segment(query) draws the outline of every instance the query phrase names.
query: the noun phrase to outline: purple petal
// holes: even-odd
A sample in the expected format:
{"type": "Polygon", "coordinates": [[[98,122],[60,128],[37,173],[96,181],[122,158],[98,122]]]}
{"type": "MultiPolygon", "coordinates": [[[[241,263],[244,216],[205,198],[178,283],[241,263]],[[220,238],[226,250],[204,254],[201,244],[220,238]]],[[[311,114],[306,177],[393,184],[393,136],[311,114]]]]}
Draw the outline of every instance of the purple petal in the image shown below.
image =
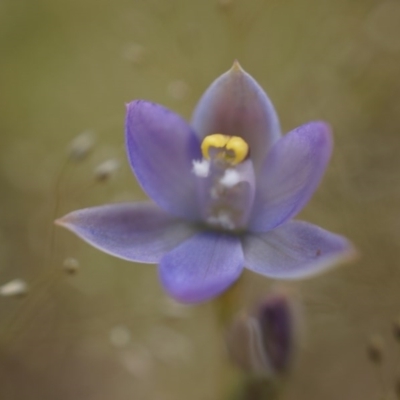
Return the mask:
{"type": "Polygon", "coordinates": [[[289,279],[304,278],[321,272],[333,266],[337,263],[351,258],[355,255],[355,251],[350,242],[345,238],[308,223],[299,221],[291,221],[267,233],[249,234],[242,239],[246,267],[253,271],[272,278],[289,279]]]}
{"type": "Polygon", "coordinates": [[[201,159],[201,153],[198,140],[190,127],[181,117],[169,110],[159,105],[144,101],[134,101],[127,105],[126,130],[126,143],[129,161],[136,176],[144,191],[164,210],[176,216],[192,219],[198,218],[199,214],[196,197],[197,193],[195,176],[192,172],[192,163],[194,159],[201,159]]]}
{"type": "Polygon", "coordinates": [[[249,144],[251,157],[257,170],[270,147],[280,136],[280,126],[276,112],[270,100],[258,83],[235,62],[232,68],[214,81],[201,98],[194,112],[192,124],[201,141],[205,136],[215,133],[238,136],[242,137],[249,144]]]}
{"type": "Polygon", "coordinates": [[[121,203],[89,208],[75,211],[59,219],[56,223],[72,231],[85,241],[104,252],[126,260],[148,263],[157,263],[165,254],[195,233],[196,229],[188,223],[172,217],[155,205],[150,203],[121,203]]]}
{"type": "Polygon", "coordinates": [[[240,241],[237,237],[215,232],[201,232],[184,242],[162,258],[159,268],[160,278],[165,290],[174,298],[181,302],[194,303],[201,302],[213,298],[222,292],[238,279],[243,269],[243,254],[240,241]]]}
{"type": "Polygon", "coordinates": [[[286,135],[277,142],[271,150],[264,163],[258,177],[254,207],[249,226],[251,231],[260,232],[265,232],[283,223],[296,215],[309,200],[316,189],[324,173],[331,155],[333,143],[329,126],[322,122],[312,122],[297,128],[286,135]]]}

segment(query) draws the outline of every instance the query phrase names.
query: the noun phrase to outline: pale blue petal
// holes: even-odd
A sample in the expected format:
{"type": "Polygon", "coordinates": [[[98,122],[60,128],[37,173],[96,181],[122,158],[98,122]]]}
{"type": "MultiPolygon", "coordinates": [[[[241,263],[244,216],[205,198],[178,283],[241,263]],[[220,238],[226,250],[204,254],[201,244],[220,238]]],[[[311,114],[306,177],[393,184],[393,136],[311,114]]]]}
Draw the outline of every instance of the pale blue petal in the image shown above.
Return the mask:
{"type": "Polygon", "coordinates": [[[312,122],[297,128],[283,137],[273,146],[262,167],[256,183],[256,195],[249,225],[249,230],[257,232],[265,232],[272,229],[297,215],[309,200],[318,186],[327,166],[331,155],[333,144],[331,133],[329,126],[322,122],[312,122]]]}
{"type": "Polygon", "coordinates": [[[179,219],[172,217],[155,205],[150,203],[123,203],[119,204],[113,204],[73,211],[55,222],[70,230],[87,242],[101,251],[126,260],[148,263],[157,263],[168,252],[197,231],[195,227],[179,219]]]}
{"type": "Polygon", "coordinates": [[[215,232],[201,232],[184,242],[162,258],[159,268],[160,278],[163,286],[169,295],[179,301],[187,303],[194,303],[206,301],[218,295],[225,290],[238,279],[243,269],[243,254],[240,241],[237,237],[215,232]]]}
{"type": "Polygon", "coordinates": [[[197,193],[196,178],[192,171],[193,161],[201,159],[201,153],[198,139],[193,132],[190,126],[178,115],[160,105],[140,100],[132,102],[127,106],[126,127],[126,145],[130,164],[140,184],[149,197],[153,200],[164,210],[176,216],[183,217],[194,220],[199,217],[200,212],[197,202],[197,193]]]}
{"type": "Polygon", "coordinates": [[[284,279],[292,279],[308,277],[322,272],[338,263],[352,258],[355,254],[355,250],[349,241],[344,237],[330,232],[309,223],[298,221],[291,221],[267,233],[247,234],[242,240],[246,268],[271,278],[284,279]]]}
{"type": "Polygon", "coordinates": [[[243,137],[250,146],[250,155],[257,171],[260,165],[272,144],[280,137],[280,127],[278,117],[271,101],[258,83],[235,62],[232,68],[214,81],[201,98],[194,112],[192,120],[192,125],[202,141],[205,136],[216,133],[243,137]]]}

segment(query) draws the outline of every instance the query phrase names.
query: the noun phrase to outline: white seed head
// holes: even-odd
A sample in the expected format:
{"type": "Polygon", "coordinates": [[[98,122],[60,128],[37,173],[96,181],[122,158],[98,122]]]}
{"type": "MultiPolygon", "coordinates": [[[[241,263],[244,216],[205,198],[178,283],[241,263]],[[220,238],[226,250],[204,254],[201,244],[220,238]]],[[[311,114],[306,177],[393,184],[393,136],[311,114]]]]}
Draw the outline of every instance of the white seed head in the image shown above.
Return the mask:
{"type": "Polygon", "coordinates": [[[110,159],[103,162],[96,167],[94,171],[95,179],[98,181],[105,181],[112,177],[120,167],[120,163],[119,160],[115,159],[110,159]]]}
{"type": "Polygon", "coordinates": [[[68,149],[69,156],[72,160],[77,161],[81,161],[87,157],[87,156],[93,148],[95,144],[95,136],[92,131],[88,130],[89,131],[85,131],[73,139],[69,146],[69,151],[68,149]]]}
{"type": "Polygon", "coordinates": [[[20,279],[15,279],[1,286],[0,287],[0,295],[6,297],[22,296],[23,295],[27,293],[28,289],[27,283],[24,281],[20,279]]]}
{"type": "Polygon", "coordinates": [[[110,341],[112,345],[119,348],[124,347],[125,347],[130,343],[131,339],[131,334],[129,330],[124,326],[116,326],[111,329],[110,334],[110,341]]]}
{"type": "Polygon", "coordinates": [[[63,268],[67,273],[72,274],[76,273],[78,270],[80,266],[79,261],[76,259],[72,257],[67,257],[63,262],[63,268]]]}

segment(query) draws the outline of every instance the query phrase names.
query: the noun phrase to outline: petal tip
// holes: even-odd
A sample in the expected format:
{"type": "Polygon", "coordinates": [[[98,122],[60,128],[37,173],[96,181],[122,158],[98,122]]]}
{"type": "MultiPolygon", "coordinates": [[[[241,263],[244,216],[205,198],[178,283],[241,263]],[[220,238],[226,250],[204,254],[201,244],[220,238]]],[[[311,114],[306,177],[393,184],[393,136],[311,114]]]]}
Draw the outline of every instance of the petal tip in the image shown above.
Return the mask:
{"type": "Polygon", "coordinates": [[[332,129],[331,125],[327,122],[322,120],[314,120],[316,121],[311,121],[302,125],[295,129],[295,130],[299,129],[298,130],[311,133],[319,133],[319,134],[323,133],[329,137],[332,133],[332,129]]]}
{"type": "Polygon", "coordinates": [[[72,212],[68,214],[54,220],[54,224],[58,226],[60,226],[64,228],[71,229],[71,225],[73,225],[73,214],[75,214],[75,212],[72,212]]]}
{"type": "Polygon", "coordinates": [[[64,217],[60,217],[62,218],[59,218],[55,220],[54,219],[54,223],[55,225],[65,227],[66,225],[66,221],[65,223],[64,217]]]}
{"type": "Polygon", "coordinates": [[[319,120],[318,120],[314,122],[316,129],[317,129],[325,133],[326,137],[327,137],[330,139],[332,139],[333,130],[331,124],[325,121],[319,120]]]}
{"type": "Polygon", "coordinates": [[[361,256],[360,252],[357,249],[353,244],[349,242],[348,245],[348,249],[344,251],[342,255],[338,257],[338,263],[342,264],[346,264],[358,260],[361,256]]]}
{"type": "Polygon", "coordinates": [[[136,99],[134,100],[133,100],[129,102],[125,103],[126,110],[128,111],[134,107],[142,101],[143,100],[136,99]]]}
{"type": "Polygon", "coordinates": [[[230,72],[244,72],[244,71],[239,62],[237,59],[235,59],[232,66],[230,70],[230,72]]]}
{"type": "Polygon", "coordinates": [[[322,275],[325,271],[330,270],[337,269],[335,268],[341,267],[355,261],[359,258],[359,253],[350,242],[349,248],[345,249],[339,254],[333,255],[326,260],[320,263],[321,268],[317,268],[314,272],[304,274],[303,278],[307,279],[316,276],[322,275]]]}
{"type": "Polygon", "coordinates": [[[356,248],[355,248],[351,242],[347,241],[347,248],[343,248],[342,251],[338,252],[337,254],[333,254],[324,261],[321,262],[322,267],[324,264],[326,267],[309,274],[305,274],[304,278],[320,275],[326,270],[328,270],[343,266],[352,262],[353,262],[359,258],[360,254],[356,248]]]}

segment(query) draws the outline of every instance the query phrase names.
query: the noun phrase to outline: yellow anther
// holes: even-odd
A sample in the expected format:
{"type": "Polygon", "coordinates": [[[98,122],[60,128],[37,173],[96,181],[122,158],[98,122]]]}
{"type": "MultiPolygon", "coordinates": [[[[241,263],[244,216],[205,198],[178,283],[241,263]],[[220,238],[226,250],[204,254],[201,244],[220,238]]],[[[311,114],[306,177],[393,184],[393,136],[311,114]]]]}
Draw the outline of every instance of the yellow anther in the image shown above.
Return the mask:
{"type": "Polygon", "coordinates": [[[247,143],[241,137],[235,136],[230,136],[217,133],[205,137],[201,145],[202,154],[205,159],[209,159],[213,157],[216,157],[232,164],[237,164],[245,160],[249,152],[249,147],[247,143]],[[216,153],[212,153],[213,150],[216,153]]]}
{"type": "Polygon", "coordinates": [[[209,159],[210,157],[210,153],[209,155],[210,148],[212,148],[221,149],[225,147],[230,138],[231,137],[226,135],[220,134],[211,134],[213,135],[206,136],[203,141],[201,145],[201,147],[202,153],[204,158],[209,159]]]}
{"type": "Polygon", "coordinates": [[[247,143],[240,137],[234,136],[232,136],[226,145],[226,149],[233,152],[234,154],[234,163],[237,164],[243,161],[247,156],[249,151],[249,147],[247,143]]]}

